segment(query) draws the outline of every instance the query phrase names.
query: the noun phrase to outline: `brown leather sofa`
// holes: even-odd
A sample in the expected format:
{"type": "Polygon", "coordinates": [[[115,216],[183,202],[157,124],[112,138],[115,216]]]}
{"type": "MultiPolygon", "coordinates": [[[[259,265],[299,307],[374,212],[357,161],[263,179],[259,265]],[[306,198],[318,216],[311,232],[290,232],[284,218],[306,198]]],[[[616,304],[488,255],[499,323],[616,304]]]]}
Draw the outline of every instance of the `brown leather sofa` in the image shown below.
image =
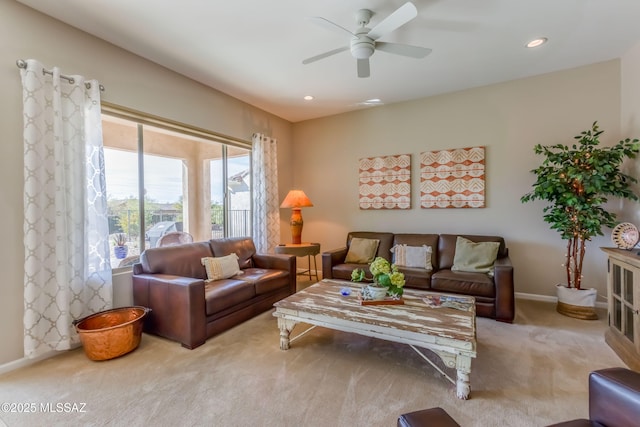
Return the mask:
{"type": "Polygon", "coordinates": [[[640,373],[624,368],[610,368],[591,372],[589,376],[589,419],[578,419],[554,424],[547,427],[636,427],[640,425],[640,373]]]}
{"type": "Polygon", "coordinates": [[[184,347],[192,349],[201,345],[209,338],[271,308],[274,303],[296,292],[296,257],[291,255],[258,254],[251,238],[228,238],[171,246],[147,249],[140,255],[140,263],[133,265],[133,304],[152,308],[151,313],[145,317],[144,331],[180,342],[184,347]],[[201,263],[202,257],[221,257],[232,253],[237,253],[239,266],[243,274],[224,279],[208,282],[205,268],[201,263]]]}
{"type": "Polygon", "coordinates": [[[393,262],[391,249],[398,244],[417,246],[427,245],[432,247],[431,262],[433,270],[429,271],[424,269],[402,267],[398,269],[405,274],[406,287],[445,293],[463,294],[475,297],[476,303],[476,312],[478,316],[493,318],[499,321],[511,323],[515,315],[513,268],[504,239],[498,236],[460,235],[474,242],[499,242],[498,256],[494,266],[493,278],[489,274],[452,271],[456,245],[457,235],[453,234],[397,234],[386,232],[351,232],[347,234],[346,247],[323,252],[322,257],[323,278],[350,280],[352,271],[356,268],[363,268],[368,272],[368,265],[345,263],[346,256],[353,237],[380,240],[376,255],[393,262]]]}

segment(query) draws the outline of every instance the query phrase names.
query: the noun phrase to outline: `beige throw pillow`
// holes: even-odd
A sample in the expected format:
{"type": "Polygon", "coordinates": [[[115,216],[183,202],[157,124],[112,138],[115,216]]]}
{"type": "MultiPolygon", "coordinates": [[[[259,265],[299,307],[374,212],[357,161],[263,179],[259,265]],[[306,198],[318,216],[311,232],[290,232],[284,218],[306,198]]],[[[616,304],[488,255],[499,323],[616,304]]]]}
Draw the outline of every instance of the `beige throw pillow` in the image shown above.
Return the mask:
{"type": "Polygon", "coordinates": [[[460,236],[457,237],[453,266],[450,270],[454,271],[469,272],[493,273],[493,266],[496,260],[500,242],[481,242],[477,243],[460,236]]]}
{"type": "Polygon", "coordinates": [[[429,245],[415,246],[408,246],[405,244],[397,244],[392,250],[394,253],[394,263],[398,266],[421,268],[428,270],[432,270],[431,257],[432,249],[429,245]]]}
{"type": "Polygon", "coordinates": [[[206,269],[208,280],[220,280],[244,273],[239,268],[238,258],[237,254],[233,253],[229,255],[221,257],[209,257],[201,258],[201,262],[206,269]]]}
{"type": "Polygon", "coordinates": [[[345,259],[345,263],[354,263],[363,264],[372,262],[375,257],[379,243],[379,239],[370,239],[353,237],[351,241],[348,252],[345,259]]]}

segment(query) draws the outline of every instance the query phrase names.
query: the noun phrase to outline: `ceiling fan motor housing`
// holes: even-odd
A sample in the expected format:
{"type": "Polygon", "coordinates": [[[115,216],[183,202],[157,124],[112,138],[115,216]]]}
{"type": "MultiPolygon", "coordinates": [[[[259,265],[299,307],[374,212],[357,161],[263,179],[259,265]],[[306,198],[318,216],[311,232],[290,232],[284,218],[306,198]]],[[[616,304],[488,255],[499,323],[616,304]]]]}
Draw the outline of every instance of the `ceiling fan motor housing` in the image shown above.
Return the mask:
{"type": "Polygon", "coordinates": [[[353,57],[357,59],[367,59],[371,57],[375,51],[375,41],[365,35],[369,32],[369,29],[365,27],[361,27],[355,34],[355,37],[352,38],[350,45],[350,50],[353,57]]]}

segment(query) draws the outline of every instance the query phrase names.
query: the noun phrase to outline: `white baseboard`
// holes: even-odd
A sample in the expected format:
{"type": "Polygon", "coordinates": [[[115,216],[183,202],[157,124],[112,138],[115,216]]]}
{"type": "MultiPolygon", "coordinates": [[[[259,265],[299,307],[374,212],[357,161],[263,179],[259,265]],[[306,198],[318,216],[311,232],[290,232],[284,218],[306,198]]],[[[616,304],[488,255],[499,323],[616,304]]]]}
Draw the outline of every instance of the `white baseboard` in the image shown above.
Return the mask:
{"type": "Polygon", "coordinates": [[[81,343],[71,344],[71,350],[51,351],[46,353],[35,358],[29,358],[25,357],[0,365],[0,375],[20,368],[32,365],[39,362],[58,355],[65,351],[74,350],[81,347],[81,343]]]}
{"type": "Polygon", "coordinates": [[[24,357],[2,365],[0,365],[0,375],[24,367],[29,366],[36,363],[54,356],[60,353],[56,351],[52,351],[35,358],[31,359],[24,357]]]}
{"type": "MultiPolygon", "coordinates": [[[[547,302],[556,303],[557,301],[557,297],[553,296],[526,293],[516,292],[514,297],[517,299],[530,300],[547,302]]],[[[596,308],[600,308],[607,309],[608,307],[607,302],[596,302],[596,308]]]]}

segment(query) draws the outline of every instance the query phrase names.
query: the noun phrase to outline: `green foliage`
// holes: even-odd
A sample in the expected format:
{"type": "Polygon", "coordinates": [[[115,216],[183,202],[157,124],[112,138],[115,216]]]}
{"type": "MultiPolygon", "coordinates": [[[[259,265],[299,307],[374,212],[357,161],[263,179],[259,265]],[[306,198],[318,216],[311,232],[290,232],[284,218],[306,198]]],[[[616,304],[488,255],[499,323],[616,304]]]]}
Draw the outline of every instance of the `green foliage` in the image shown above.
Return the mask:
{"type": "Polygon", "coordinates": [[[603,235],[602,228],[616,226],[616,214],[606,211],[603,206],[610,196],[633,200],[639,199],[629,186],[638,180],[621,172],[620,168],[625,158],[635,158],[640,149],[639,139],[625,139],[610,147],[599,147],[599,138],[602,132],[595,121],[590,129],[574,137],[578,141],[570,146],[559,144],[545,146],[538,144],[533,147],[536,154],[545,156],[542,164],[531,172],[536,175],[536,181],[533,185],[533,190],[520,198],[523,203],[539,199],[549,203],[543,210],[545,222],[550,223],[550,228],[559,232],[563,240],[568,240],[565,268],[566,268],[568,285],[579,289],[582,277],[582,264],[584,257],[586,241],[597,235],[603,235]]]}
{"type": "MultiPolygon", "coordinates": [[[[369,269],[373,276],[372,280],[379,286],[382,286],[388,289],[387,293],[392,296],[399,297],[403,294],[403,288],[405,284],[405,279],[404,274],[399,271],[396,265],[391,263],[382,257],[376,257],[369,265],[369,269]]],[[[368,279],[364,270],[362,269],[353,269],[351,276],[351,280],[355,282],[360,282],[368,279]]]]}

